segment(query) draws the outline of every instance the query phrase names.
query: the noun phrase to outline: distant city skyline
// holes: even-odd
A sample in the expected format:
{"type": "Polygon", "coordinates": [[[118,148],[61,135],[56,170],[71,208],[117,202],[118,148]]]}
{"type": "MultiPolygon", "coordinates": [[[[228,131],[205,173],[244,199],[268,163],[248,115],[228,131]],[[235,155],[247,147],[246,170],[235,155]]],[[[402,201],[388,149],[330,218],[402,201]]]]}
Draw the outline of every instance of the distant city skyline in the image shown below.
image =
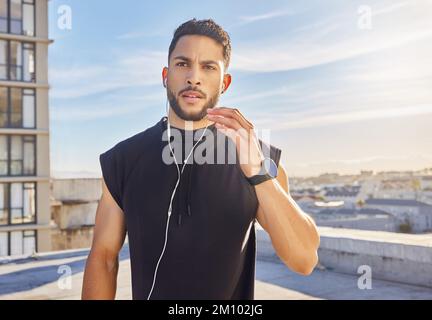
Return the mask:
{"type": "Polygon", "coordinates": [[[49,33],[54,42],[49,49],[49,61],[51,141],[51,172],[53,176],[82,176],[84,172],[100,177],[99,154],[115,144],[155,124],[164,114],[166,93],[161,83],[161,70],[167,63],[168,48],[173,32],[178,25],[191,18],[212,18],[229,32],[233,45],[232,60],[229,70],[233,77],[231,88],[221,97],[220,104],[239,108],[257,129],[271,129],[271,143],[282,149],[281,160],[289,176],[316,176],[322,173],[359,174],[361,170],[385,171],[398,170],[418,170],[432,166],[432,136],[430,132],[432,121],[432,60],[432,1],[375,1],[368,7],[371,11],[370,29],[359,27],[365,3],[360,1],[346,2],[292,1],[288,3],[279,2],[241,1],[221,3],[205,3],[193,1],[187,6],[174,1],[163,7],[158,3],[125,0],[118,6],[99,0],[88,2],[55,0],[49,2],[49,33]],[[58,9],[62,5],[70,6],[72,14],[72,30],[62,30],[57,27],[58,9]]]}

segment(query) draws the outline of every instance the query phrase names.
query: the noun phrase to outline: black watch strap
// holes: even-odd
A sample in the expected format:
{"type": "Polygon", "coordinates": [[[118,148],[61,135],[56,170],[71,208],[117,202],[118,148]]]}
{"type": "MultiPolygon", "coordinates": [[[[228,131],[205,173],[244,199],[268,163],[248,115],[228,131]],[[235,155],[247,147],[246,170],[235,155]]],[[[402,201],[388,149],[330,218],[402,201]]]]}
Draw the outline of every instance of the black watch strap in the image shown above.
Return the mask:
{"type": "Polygon", "coordinates": [[[271,179],[275,178],[277,175],[277,166],[271,158],[266,158],[262,161],[261,166],[261,168],[260,173],[251,177],[247,177],[248,182],[252,185],[256,185],[271,179]]]}
{"type": "Polygon", "coordinates": [[[257,185],[268,180],[272,179],[273,177],[268,174],[262,174],[260,175],[255,175],[251,177],[247,178],[248,182],[252,185],[257,185]]]}

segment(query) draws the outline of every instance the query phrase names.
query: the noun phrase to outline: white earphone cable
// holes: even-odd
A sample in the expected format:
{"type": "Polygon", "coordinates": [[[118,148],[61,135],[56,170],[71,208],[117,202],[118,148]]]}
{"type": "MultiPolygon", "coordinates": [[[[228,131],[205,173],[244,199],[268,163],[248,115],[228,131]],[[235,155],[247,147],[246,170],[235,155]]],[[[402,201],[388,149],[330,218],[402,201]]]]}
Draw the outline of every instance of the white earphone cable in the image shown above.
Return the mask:
{"type": "Polygon", "coordinates": [[[170,203],[169,205],[167,221],[165,233],[165,238],[164,245],[156,266],[153,278],[153,281],[147,300],[149,300],[153,291],[155,284],[158,268],[165,251],[167,243],[168,237],[168,230],[170,218],[172,211],[172,204],[174,196],[180,181],[181,175],[183,172],[186,164],[189,158],[192,154],[195,147],[201,140],[209,125],[206,126],[201,136],[198,140],[193,146],[189,154],[184,161],[183,167],[180,172],[178,163],[174,153],[171,146],[171,130],[170,126],[169,117],[168,98],[166,101],[167,122],[167,126],[168,144],[172,155],[173,155],[177,170],[178,176],[177,181],[170,198],[170,203]]]}

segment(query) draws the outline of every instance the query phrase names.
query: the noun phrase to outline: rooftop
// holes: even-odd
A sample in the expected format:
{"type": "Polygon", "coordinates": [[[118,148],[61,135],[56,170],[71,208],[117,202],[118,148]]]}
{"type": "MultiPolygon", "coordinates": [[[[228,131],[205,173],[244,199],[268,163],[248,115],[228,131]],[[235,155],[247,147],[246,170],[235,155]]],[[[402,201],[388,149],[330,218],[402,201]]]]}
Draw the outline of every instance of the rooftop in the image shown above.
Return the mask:
{"type": "Polygon", "coordinates": [[[397,206],[417,206],[415,207],[431,206],[426,203],[420,201],[409,199],[392,199],[374,198],[370,198],[366,200],[366,204],[382,205],[397,206]]]}
{"type": "MultiPolygon", "coordinates": [[[[373,279],[373,287],[369,290],[362,290],[357,287],[358,276],[337,272],[318,266],[310,276],[301,276],[291,271],[277,259],[272,258],[267,254],[263,254],[262,245],[257,255],[255,299],[432,299],[432,288],[373,279]]],[[[34,257],[0,261],[0,299],[80,299],[84,267],[89,249],[79,249],[39,254],[34,257]],[[62,266],[69,266],[72,276],[71,287],[62,289],[60,278],[62,274],[62,266]]],[[[116,299],[131,299],[130,274],[130,264],[128,247],[126,243],[120,254],[120,261],[116,299]]],[[[320,232],[323,237],[329,237],[359,239],[368,239],[372,236],[376,238],[377,232],[337,229],[320,227],[320,232]]],[[[380,232],[381,240],[396,243],[420,244],[432,247],[432,240],[430,236],[417,236],[380,232]]]]}

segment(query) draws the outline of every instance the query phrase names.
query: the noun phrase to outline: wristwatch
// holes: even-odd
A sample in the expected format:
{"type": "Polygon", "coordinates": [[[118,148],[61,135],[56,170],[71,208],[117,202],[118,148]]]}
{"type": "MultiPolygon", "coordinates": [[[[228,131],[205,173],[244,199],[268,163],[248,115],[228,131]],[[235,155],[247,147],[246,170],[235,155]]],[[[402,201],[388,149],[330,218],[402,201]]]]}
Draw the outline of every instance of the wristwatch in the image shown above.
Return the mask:
{"type": "Polygon", "coordinates": [[[258,174],[251,177],[246,177],[248,181],[251,185],[256,185],[268,180],[272,179],[277,177],[277,166],[274,161],[270,158],[266,157],[261,163],[261,168],[259,173],[258,174]]]}

